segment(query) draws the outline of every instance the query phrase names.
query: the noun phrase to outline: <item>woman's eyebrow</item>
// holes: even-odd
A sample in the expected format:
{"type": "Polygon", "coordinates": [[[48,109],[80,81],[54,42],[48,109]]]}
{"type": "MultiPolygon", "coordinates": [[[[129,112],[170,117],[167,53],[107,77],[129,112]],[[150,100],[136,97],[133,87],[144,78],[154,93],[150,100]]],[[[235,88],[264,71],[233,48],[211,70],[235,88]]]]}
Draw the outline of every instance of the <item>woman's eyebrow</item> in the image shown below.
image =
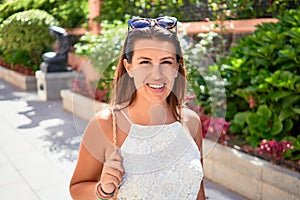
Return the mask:
{"type": "MultiPolygon", "coordinates": [[[[167,56],[169,57],[164,57],[159,60],[166,60],[170,59],[175,60],[175,58],[171,56],[167,56]]],[[[138,60],[142,59],[145,60],[151,60],[153,59],[146,57],[142,56],[136,59],[138,60]]]]}
{"type": "Polygon", "coordinates": [[[151,58],[146,57],[142,56],[138,58],[137,59],[137,60],[142,59],[151,60],[151,58]]]}
{"type": "Polygon", "coordinates": [[[165,57],[160,60],[165,60],[170,59],[175,60],[174,57],[168,56],[169,57],[165,57]]]}

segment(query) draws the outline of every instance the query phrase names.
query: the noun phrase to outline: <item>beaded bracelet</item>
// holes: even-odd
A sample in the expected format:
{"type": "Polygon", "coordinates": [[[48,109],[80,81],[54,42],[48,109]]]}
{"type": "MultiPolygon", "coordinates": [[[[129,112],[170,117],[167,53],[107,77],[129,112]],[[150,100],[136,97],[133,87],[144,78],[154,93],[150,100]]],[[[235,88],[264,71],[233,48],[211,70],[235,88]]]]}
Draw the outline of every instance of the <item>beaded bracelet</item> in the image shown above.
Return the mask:
{"type": "Polygon", "coordinates": [[[105,200],[109,199],[114,196],[115,190],[113,192],[109,193],[105,192],[101,186],[101,182],[98,182],[95,187],[95,192],[96,196],[98,199],[99,200],[105,200]],[[99,193],[98,189],[100,186],[100,191],[105,195],[107,196],[105,197],[104,197],[99,193]]]}

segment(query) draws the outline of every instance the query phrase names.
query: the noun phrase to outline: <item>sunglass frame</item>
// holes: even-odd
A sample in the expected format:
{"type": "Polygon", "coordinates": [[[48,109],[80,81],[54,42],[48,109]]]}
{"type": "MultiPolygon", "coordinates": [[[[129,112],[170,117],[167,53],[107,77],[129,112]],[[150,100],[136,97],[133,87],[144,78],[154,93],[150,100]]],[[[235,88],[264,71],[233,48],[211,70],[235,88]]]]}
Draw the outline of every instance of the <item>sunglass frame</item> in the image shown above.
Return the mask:
{"type": "Polygon", "coordinates": [[[162,27],[166,29],[173,29],[175,26],[175,30],[177,34],[177,18],[173,17],[165,16],[164,17],[152,18],[133,18],[128,20],[128,33],[130,30],[130,28],[133,29],[141,28],[152,27],[155,25],[162,27]],[[174,22],[172,26],[170,26],[170,28],[164,26],[159,23],[160,19],[161,20],[164,19],[169,19],[173,21],[174,22]],[[141,27],[135,27],[134,28],[133,23],[137,21],[145,21],[149,23],[148,25],[141,27]]]}

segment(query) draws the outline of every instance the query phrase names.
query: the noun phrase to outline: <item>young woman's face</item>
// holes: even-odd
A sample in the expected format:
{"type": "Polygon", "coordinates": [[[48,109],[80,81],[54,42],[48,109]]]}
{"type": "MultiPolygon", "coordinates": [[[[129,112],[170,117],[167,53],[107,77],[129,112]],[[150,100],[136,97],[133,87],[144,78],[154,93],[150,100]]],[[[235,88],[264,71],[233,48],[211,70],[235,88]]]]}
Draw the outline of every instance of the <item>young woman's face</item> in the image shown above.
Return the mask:
{"type": "Polygon", "coordinates": [[[132,63],[129,64],[125,58],[124,61],[124,65],[130,77],[134,78],[134,82],[137,90],[137,99],[143,99],[149,102],[154,103],[159,103],[164,102],[172,90],[173,89],[174,81],[178,74],[179,64],[176,59],[176,52],[174,44],[170,42],[157,40],[145,39],[141,39],[134,42],[134,51],[132,59],[132,63]]]}

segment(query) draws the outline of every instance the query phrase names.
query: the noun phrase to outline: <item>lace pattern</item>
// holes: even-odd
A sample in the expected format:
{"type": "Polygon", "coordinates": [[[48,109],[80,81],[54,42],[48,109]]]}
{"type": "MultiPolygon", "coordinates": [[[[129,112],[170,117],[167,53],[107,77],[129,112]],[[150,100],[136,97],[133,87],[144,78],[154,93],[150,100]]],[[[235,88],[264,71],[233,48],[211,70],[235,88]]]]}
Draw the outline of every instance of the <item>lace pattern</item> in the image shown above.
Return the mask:
{"type": "Polygon", "coordinates": [[[125,170],[124,182],[119,191],[117,199],[126,200],[170,199],[171,200],[196,199],[198,194],[203,176],[202,166],[200,160],[200,153],[193,139],[181,123],[177,122],[171,124],[163,125],[145,126],[134,124],[131,125],[130,131],[125,141],[121,147],[121,152],[123,159],[123,163],[125,170]]]}

